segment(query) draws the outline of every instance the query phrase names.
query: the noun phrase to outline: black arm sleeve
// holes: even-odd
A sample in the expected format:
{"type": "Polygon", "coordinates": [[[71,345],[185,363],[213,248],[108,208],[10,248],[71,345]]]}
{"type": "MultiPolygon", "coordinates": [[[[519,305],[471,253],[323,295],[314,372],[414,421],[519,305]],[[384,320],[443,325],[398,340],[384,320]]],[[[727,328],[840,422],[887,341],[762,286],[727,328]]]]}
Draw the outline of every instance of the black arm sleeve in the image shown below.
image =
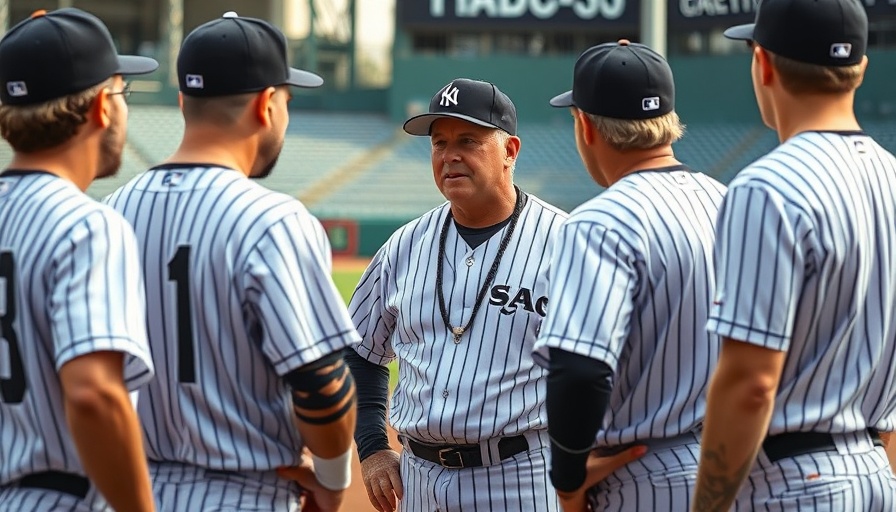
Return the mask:
{"type": "Polygon", "coordinates": [[[357,392],[357,417],[356,428],[354,437],[358,448],[359,460],[363,460],[367,457],[378,451],[390,448],[386,431],[386,413],[388,400],[389,368],[369,362],[358,355],[354,349],[349,347],[344,350],[344,358],[350,369],[354,378],[357,392]]]}
{"type": "Polygon", "coordinates": [[[597,432],[602,423],[612,387],[612,369],[603,362],[559,349],[551,348],[549,372],[547,379],[547,406],[548,430],[551,440],[551,480],[556,490],[569,492],[578,489],[584,482],[586,475],[586,461],[597,432]]]}

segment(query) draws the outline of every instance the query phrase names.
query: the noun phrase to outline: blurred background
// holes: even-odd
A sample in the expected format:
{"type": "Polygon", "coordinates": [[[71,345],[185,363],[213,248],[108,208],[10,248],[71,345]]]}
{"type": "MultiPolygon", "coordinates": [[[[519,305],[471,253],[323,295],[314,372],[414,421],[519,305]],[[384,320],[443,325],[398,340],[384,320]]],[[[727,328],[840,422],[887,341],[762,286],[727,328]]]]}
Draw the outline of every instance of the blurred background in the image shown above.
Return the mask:
{"type": "MultiPolygon", "coordinates": [[[[0,0],[0,29],[4,31],[36,10],[74,6],[96,14],[107,23],[120,51],[154,57],[162,63],[158,71],[134,81],[124,165],[118,177],[96,182],[88,192],[99,199],[138,173],[166,158],[176,147],[184,127],[177,106],[176,55],[183,37],[198,25],[230,11],[271,21],[287,34],[292,65],[322,74],[326,84],[317,90],[294,90],[290,125],[284,149],[274,174],[263,182],[268,187],[298,197],[325,223],[336,255],[369,257],[396,228],[444,201],[432,181],[428,138],[407,136],[400,126],[408,116],[426,109],[431,96],[454,77],[490,80],[507,93],[517,105],[522,146],[515,180],[525,190],[569,211],[601,191],[584,169],[576,152],[569,112],[548,106],[549,98],[571,87],[573,63],[580,52],[592,45],[624,38],[648,44],[667,56],[676,77],[677,109],[688,129],[684,139],[674,146],[680,160],[727,183],[742,167],[777,145],[776,135],[761,124],[750,81],[750,56],[744,43],[726,40],[721,32],[729,26],[754,20],[755,0],[50,0],[0,0]]],[[[896,0],[864,0],[870,21],[869,68],[855,107],[863,127],[890,151],[896,148],[896,0]]],[[[0,164],[5,165],[12,154],[4,141],[0,145],[0,164]]]]}

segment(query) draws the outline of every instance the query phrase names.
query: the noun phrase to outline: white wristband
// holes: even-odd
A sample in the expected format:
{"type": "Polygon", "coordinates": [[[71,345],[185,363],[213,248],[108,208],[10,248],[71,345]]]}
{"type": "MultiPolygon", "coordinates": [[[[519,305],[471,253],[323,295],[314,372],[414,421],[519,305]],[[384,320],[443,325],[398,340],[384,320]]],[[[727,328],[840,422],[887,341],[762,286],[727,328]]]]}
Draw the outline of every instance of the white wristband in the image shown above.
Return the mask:
{"type": "Polygon", "coordinates": [[[335,491],[343,490],[349,487],[351,480],[351,470],[352,448],[350,447],[343,455],[330,459],[325,459],[312,454],[312,459],[316,478],[319,484],[327,489],[335,491]]]}

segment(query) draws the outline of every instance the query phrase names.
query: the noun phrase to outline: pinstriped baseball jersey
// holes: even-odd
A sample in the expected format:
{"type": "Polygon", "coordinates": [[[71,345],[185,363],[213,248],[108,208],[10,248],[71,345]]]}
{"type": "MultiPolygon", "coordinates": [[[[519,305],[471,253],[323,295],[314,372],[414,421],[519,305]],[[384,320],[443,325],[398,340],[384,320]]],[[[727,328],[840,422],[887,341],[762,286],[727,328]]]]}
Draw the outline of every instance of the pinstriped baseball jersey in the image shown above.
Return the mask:
{"type": "Polygon", "coordinates": [[[116,211],[89,198],[69,182],[48,173],[11,171],[0,175],[0,484],[6,484],[29,474],[52,470],[85,475],[66,424],[62,392],[56,372],[72,359],[99,351],[113,351],[125,353],[125,378],[129,389],[135,390],[151,379],[153,369],[146,340],[143,287],[133,230],[116,211]]]}
{"type": "Polygon", "coordinates": [[[853,432],[872,426],[885,431],[894,430],[896,337],[896,236],[896,159],[862,132],[803,132],[745,169],[733,181],[719,217],[717,255],[718,286],[708,328],[721,335],[787,353],[769,431],[770,435],[788,431],[853,432]]]}
{"type": "Polygon", "coordinates": [[[557,348],[602,361],[614,370],[613,388],[602,428],[597,435],[597,446],[615,446],[649,438],[673,437],[693,429],[704,417],[707,380],[718,356],[719,340],[705,331],[714,280],[711,263],[716,215],[725,190],[723,185],[704,175],[679,166],[630,174],[572,212],[558,239],[551,270],[551,308],[536,346],[538,362],[546,362],[549,348],[557,348]]]}
{"type": "Polygon", "coordinates": [[[263,471],[297,463],[302,444],[294,424],[290,391],[281,376],[359,340],[331,277],[330,245],[321,224],[294,198],[269,191],[237,171],[223,168],[168,165],[155,168],[133,179],[107,199],[135,227],[147,285],[149,336],[158,374],[138,408],[143,423],[148,457],[156,461],[180,462],[218,470],[263,471]]]}
{"type": "MultiPolygon", "coordinates": [[[[393,394],[390,423],[400,433],[423,442],[461,444],[475,443],[500,436],[512,436],[531,429],[547,428],[544,401],[546,371],[532,363],[531,348],[547,306],[547,271],[554,237],[566,214],[529,195],[494,280],[473,323],[457,344],[443,321],[437,302],[436,273],[440,231],[450,207],[446,203],[399,229],[380,249],[359,282],[349,308],[363,342],[355,348],[361,356],[381,366],[398,358],[400,378],[393,394]]],[[[459,235],[452,221],[446,238],[443,291],[451,325],[466,325],[476,301],[476,296],[495,257],[507,226],[472,250],[459,235]]]]}

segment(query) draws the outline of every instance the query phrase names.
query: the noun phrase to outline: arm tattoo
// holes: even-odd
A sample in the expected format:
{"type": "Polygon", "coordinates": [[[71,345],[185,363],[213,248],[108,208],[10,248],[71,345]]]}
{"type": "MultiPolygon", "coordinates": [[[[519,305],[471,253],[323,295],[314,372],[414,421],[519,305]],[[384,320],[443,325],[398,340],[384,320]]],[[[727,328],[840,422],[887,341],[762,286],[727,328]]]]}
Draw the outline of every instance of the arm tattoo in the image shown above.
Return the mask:
{"type": "Polygon", "coordinates": [[[698,482],[698,487],[694,499],[694,511],[703,512],[726,511],[730,509],[751,467],[754,457],[749,459],[732,473],[728,464],[725,460],[727,450],[725,444],[720,444],[717,449],[703,448],[701,467],[702,472],[701,477],[703,482],[698,482]]]}

